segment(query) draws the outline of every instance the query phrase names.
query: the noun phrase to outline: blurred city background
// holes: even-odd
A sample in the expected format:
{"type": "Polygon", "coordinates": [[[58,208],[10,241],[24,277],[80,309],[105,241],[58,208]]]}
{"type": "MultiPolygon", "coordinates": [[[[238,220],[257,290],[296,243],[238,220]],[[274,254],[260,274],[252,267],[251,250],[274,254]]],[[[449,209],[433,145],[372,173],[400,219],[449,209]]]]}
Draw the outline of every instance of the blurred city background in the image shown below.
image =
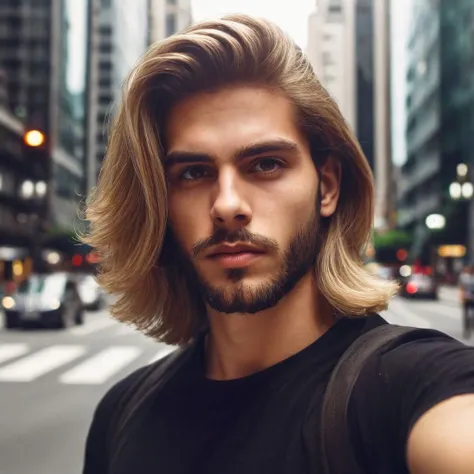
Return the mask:
{"type": "Polygon", "coordinates": [[[323,85],[330,91],[359,140],[375,176],[376,198],[373,240],[363,256],[368,267],[382,277],[400,280],[401,292],[384,315],[390,322],[439,329],[471,345],[470,332],[464,325],[457,286],[462,269],[474,259],[474,0],[213,0],[0,0],[0,301],[0,474],[80,473],[86,433],[96,404],[113,383],[138,367],[164,356],[171,348],[148,339],[111,319],[108,310],[110,299],[93,280],[98,260],[92,249],[76,241],[75,232],[87,230],[87,223],[80,217],[79,208],[96,183],[106,149],[108,126],[120,99],[122,83],[130,69],[150,45],[198,20],[239,11],[273,19],[305,49],[323,85]]]}

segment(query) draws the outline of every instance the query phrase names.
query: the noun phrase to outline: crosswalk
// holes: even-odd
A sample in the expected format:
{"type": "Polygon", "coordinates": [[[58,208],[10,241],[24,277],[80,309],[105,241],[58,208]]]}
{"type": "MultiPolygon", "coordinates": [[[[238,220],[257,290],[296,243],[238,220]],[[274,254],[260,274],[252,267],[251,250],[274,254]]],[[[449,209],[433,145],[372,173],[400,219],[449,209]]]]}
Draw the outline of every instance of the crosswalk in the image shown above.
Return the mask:
{"type": "MultiPolygon", "coordinates": [[[[156,361],[170,353],[174,347],[147,340],[131,327],[119,324],[109,316],[87,318],[86,324],[52,334],[54,344],[44,344],[39,347],[34,337],[18,341],[21,333],[13,334],[14,338],[0,343],[0,385],[11,383],[22,384],[45,380],[65,386],[95,386],[108,383],[121,378],[139,367],[156,361]]],[[[382,314],[388,321],[397,324],[444,330],[455,337],[461,338],[461,311],[458,306],[442,302],[409,302],[395,297],[387,311],[382,314]]]]}
{"type": "Polygon", "coordinates": [[[137,367],[148,364],[160,359],[173,351],[174,347],[161,344],[158,349],[148,346],[118,345],[106,347],[96,352],[86,345],[76,344],[59,344],[36,350],[25,343],[6,343],[0,345],[0,383],[20,383],[33,382],[49,375],[54,375],[55,382],[65,385],[99,385],[124,375],[137,367]]]}

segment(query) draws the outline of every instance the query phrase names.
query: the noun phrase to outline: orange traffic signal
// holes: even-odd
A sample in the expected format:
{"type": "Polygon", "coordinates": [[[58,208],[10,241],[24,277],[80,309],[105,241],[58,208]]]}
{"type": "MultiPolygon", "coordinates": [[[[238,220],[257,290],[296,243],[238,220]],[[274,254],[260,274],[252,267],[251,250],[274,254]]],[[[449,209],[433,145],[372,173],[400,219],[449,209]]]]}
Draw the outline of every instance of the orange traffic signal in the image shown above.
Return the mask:
{"type": "Polygon", "coordinates": [[[24,140],[25,144],[31,147],[38,147],[44,144],[45,140],[45,136],[41,131],[37,130],[30,130],[24,134],[24,140]]]}

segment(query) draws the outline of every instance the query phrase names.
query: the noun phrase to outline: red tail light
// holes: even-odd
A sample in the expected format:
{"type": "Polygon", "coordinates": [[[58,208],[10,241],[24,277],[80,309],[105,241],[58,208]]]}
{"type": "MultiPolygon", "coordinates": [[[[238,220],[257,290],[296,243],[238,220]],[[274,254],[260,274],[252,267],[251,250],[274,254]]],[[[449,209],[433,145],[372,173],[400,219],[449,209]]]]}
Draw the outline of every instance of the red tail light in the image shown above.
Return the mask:
{"type": "Polygon", "coordinates": [[[411,282],[407,284],[406,289],[407,293],[410,294],[414,294],[416,293],[418,289],[417,285],[411,282]]]}

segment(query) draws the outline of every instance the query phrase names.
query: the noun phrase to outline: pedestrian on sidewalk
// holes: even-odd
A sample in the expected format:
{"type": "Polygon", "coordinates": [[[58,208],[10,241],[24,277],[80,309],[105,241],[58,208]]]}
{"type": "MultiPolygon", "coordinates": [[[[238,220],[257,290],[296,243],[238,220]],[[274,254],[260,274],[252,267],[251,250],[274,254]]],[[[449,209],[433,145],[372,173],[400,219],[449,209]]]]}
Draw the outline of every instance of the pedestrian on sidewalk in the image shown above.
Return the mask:
{"type": "Polygon", "coordinates": [[[371,234],[374,204],[373,175],[360,147],[333,99],[318,81],[305,54],[273,23],[239,14],[194,25],[152,46],[131,73],[122,103],[114,122],[98,186],[87,208],[91,234],[85,239],[101,255],[101,285],[120,299],[111,308],[115,317],[157,340],[181,346],[169,356],[126,377],[106,394],[95,412],[86,446],[84,474],[300,474],[305,473],[470,474],[474,472],[474,350],[438,331],[391,327],[379,315],[399,288],[367,272],[360,258],[371,234]]]}
{"type": "Polygon", "coordinates": [[[474,265],[470,264],[464,268],[459,277],[458,287],[459,286],[460,301],[463,308],[463,334],[465,339],[470,338],[472,331],[472,311],[474,308],[474,265]]]}

